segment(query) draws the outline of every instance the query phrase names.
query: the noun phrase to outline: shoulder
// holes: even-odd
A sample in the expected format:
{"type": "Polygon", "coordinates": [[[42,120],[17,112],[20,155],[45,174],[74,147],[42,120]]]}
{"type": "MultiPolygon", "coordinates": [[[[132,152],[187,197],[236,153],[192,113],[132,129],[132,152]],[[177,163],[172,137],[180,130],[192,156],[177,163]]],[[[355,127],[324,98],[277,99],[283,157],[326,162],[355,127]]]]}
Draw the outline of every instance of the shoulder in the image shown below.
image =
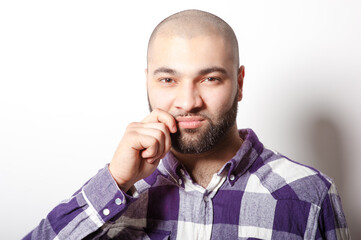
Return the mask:
{"type": "Polygon", "coordinates": [[[269,150],[265,150],[261,156],[264,155],[262,159],[263,163],[255,172],[251,174],[257,177],[262,185],[264,187],[270,192],[275,199],[280,200],[290,199],[299,200],[311,203],[315,205],[320,206],[334,182],[327,176],[316,169],[291,160],[284,156],[278,153],[275,153],[269,150]]]}

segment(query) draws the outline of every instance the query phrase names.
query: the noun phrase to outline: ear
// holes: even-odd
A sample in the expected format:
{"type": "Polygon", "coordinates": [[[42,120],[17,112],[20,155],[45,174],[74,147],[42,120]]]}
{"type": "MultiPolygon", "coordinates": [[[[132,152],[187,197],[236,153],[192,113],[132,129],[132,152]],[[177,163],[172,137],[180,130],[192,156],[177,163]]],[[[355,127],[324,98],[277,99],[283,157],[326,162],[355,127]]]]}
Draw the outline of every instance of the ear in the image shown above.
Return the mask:
{"type": "Polygon", "coordinates": [[[148,70],[146,67],[144,70],[146,81],[146,88],[148,84],[148,70]]]}
{"type": "Polygon", "coordinates": [[[243,97],[242,93],[243,88],[243,84],[245,73],[245,67],[242,65],[241,65],[238,71],[237,81],[238,83],[238,101],[241,101],[243,97]]]}

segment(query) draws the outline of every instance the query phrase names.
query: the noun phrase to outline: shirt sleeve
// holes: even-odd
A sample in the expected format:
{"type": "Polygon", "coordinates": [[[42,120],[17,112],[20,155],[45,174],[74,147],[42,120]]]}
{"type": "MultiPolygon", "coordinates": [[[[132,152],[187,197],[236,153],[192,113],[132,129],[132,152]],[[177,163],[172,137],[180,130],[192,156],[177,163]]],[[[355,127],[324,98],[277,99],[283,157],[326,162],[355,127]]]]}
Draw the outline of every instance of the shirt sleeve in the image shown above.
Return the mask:
{"type": "Polygon", "coordinates": [[[23,240],[29,240],[34,239],[38,240],[45,239],[81,239],[94,232],[109,220],[116,216],[120,216],[126,209],[128,204],[134,200],[134,198],[121,191],[112,177],[108,169],[108,165],[102,169],[69,199],[62,202],[53,209],[40,223],[33,231],[23,238],[23,240]]]}
{"type": "Polygon", "coordinates": [[[326,239],[331,240],[337,239],[344,240],[351,239],[346,220],[342,207],[340,197],[337,192],[336,187],[334,183],[332,183],[327,194],[326,195],[324,200],[321,206],[320,214],[318,220],[318,228],[316,236],[316,239],[326,239]]]}

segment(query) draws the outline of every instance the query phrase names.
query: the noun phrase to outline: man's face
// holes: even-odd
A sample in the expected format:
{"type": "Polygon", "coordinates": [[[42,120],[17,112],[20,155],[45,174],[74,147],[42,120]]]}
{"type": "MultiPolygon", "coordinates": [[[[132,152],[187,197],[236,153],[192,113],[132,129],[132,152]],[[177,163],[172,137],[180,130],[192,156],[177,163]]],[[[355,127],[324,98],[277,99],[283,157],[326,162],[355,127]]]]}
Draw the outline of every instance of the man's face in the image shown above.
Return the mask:
{"type": "Polygon", "coordinates": [[[172,148],[182,153],[199,153],[207,151],[214,147],[229,129],[234,125],[237,113],[237,103],[241,98],[242,79],[238,76],[238,68],[235,63],[231,48],[227,46],[222,38],[216,35],[202,35],[191,38],[159,36],[151,46],[148,60],[147,79],[147,86],[150,109],[158,108],[168,112],[176,118],[178,126],[178,132],[172,136],[172,148]]]}

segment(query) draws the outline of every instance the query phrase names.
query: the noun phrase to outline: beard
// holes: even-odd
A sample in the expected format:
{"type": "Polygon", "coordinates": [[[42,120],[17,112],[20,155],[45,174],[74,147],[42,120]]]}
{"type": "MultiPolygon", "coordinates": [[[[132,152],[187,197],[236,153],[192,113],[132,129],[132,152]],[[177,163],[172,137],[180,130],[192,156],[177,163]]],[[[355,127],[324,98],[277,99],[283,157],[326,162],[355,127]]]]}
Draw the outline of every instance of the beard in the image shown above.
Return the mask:
{"type": "MultiPolygon", "coordinates": [[[[235,123],[237,115],[238,109],[238,94],[236,94],[232,104],[231,108],[224,112],[218,114],[212,117],[204,113],[200,112],[193,112],[185,114],[180,114],[176,115],[172,114],[175,118],[181,116],[200,116],[208,122],[205,125],[195,129],[180,129],[179,127],[177,133],[171,133],[172,148],[176,151],[180,153],[187,154],[196,154],[203,153],[209,151],[215,147],[223,138],[228,132],[235,123]]],[[[148,101],[151,112],[152,108],[148,97],[148,101]]]]}

